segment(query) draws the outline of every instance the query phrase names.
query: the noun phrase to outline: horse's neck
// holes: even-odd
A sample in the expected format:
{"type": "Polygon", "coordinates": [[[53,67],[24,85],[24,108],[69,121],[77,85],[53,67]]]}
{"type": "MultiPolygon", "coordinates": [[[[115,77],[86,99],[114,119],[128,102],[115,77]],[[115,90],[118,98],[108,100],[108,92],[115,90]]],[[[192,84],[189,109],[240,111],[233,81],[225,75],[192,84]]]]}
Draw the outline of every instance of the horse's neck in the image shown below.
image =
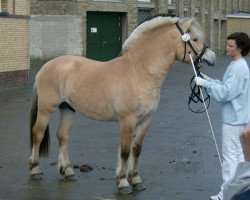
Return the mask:
{"type": "Polygon", "coordinates": [[[175,60],[175,52],[171,50],[171,45],[169,48],[168,52],[163,52],[163,49],[159,43],[145,43],[138,48],[134,48],[125,52],[124,56],[126,57],[126,62],[129,62],[134,71],[135,69],[139,75],[139,76],[144,77],[147,82],[149,82],[157,88],[160,88],[164,81],[167,74],[170,69],[171,66],[175,60]]]}

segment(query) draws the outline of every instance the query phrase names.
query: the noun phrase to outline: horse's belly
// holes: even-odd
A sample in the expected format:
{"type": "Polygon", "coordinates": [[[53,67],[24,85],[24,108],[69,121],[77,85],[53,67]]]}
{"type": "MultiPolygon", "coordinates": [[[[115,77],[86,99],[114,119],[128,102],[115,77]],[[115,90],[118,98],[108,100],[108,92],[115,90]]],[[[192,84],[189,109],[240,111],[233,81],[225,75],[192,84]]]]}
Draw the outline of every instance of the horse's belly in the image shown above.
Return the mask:
{"type": "Polygon", "coordinates": [[[94,106],[96,107],[86,106],[88,107],[82,106],[77,109],[78,113],[79,112],[86,117],[89,118],[96,120],[103,121],[117,121],[117,117],[114,112],[110,108],[106,107],[94,106]]]}

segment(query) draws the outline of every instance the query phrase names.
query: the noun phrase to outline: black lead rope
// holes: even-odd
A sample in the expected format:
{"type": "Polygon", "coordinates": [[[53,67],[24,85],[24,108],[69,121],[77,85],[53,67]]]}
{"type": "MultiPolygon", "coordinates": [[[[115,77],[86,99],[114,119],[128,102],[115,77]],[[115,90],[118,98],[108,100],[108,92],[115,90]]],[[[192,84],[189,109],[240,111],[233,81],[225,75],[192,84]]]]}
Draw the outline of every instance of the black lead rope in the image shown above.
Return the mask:
{"type": "MultiPolygon", "coordinates": [[[[189,97],[188,106],[188,107],[192,112],[197,113],[201,113],[205,112],[208,108],[210,104],[210,97],[205,88],[203,87],[197,86],[194,81],[195,76],[193,76],[190,82],[191,94],[189,97]],[[203,109],[198,109],[194,110],[193,106],[191,105],[199,103],[200,102],[202,103],[202,107],[203,109]],[[201,95],[201,91],[202,91],[204,99],[204,102],[201,95]],[[205,102],[206,107],[204,110],[203,102],[204,103],[205,102]]],[[[200,75],[200,71],[196,69],[197,73],[197,76],[203,78],[201,74],[200,75]]]]}

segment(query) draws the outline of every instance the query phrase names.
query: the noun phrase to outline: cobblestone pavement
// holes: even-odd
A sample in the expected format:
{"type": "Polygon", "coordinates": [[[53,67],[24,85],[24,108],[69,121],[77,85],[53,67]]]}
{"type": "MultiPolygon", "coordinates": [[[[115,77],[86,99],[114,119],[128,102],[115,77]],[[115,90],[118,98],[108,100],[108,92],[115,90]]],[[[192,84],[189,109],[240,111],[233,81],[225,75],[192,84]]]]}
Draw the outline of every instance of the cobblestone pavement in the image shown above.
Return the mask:
{"type": "MultiPolygon", "coordinates": [[[[91,172],[82,172],[78,169],[75,169],[78,180],[74,182],[68,182],[63,179],[58,172],[55,165],[57,161],[58,149],[55,132],[58,125],[59,112],[55,113],[50,123],[51,133],[51,154],[49,158],[41,158],[40,162],[44,175],[44,179],[40,181],[32,181],[29,177],[28,161],[30,154],[28,114],[34,76],[39,68],[32,68],[31,73],[31,78],[29,86],[24,88],[15,88],[0,90],[0,200],[53,200],[57,199],[64,200],[105,200],[121,199],[130,200],[207,200],[209,196],[217,193],[221,183],[221,168],[206,114],[195,114],[188,110],[187,104],[190,93],[189,82],[193,74],[192,65],[176,62],[169,73],[162,89],[160,105],[153,118],[152,124],[145,138],[139,166],[141,176],[147,188],[143,191],[124,196],[117,193],[114,182],[115,169],[116,167],[119,136],[119,128],[118,123],[100,122],[87,119],[77,114],[76,121],[69,143],[69,152],[72,165],[77,166],[88,164],[94,168],[91,172]]],[[[221,134],[220,105],[211,100],[209,112],[219,148],[221,147],[221,134]]],[[[221,79],[226,67],[230,60],[225,57],[218,57],[215,67],[205,67],[201,70],[211,77],[221,79]]],[[[246,59],[250,65],[250,58],[246,59]]]]}

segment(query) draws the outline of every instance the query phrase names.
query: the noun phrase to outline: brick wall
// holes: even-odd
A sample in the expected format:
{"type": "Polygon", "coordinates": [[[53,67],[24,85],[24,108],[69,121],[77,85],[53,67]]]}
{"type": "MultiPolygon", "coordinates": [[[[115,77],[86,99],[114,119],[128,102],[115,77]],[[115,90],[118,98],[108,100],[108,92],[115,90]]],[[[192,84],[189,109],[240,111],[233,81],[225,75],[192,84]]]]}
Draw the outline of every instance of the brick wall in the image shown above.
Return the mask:
{"type": "Polygon", "coordinates": [[[67,54],[74,55],[82,55],[82,49],[83,51],[82,42],[82,18],[79,16],[63,15],[48,15],[44,16],[40,15],[32,15],[30,21],[30,53],[31,57],[36,58],[52,58],[67,54]]]}
{"type": "Polygon", "coordinates": [[[16,70],[14,71],[0,72],[0,88],[4,88],[16,86],[20,86],[27,85],[27,84],[29,80],[29,70],[16,70]]]}
{"type": "Polygon", "coordinates": [[[26,19],[4,18],[0,18],[0,30],[5,30],[0,32],[0,72],[12,71],[17,70],[21,70],[28,69],[29,67],[29,59],[28,50],[29,46],[28,29],[28,20],[26,19]]]}
{"type": "Polygon", "coordinates": [[[30,0],[3,0],[2,3],[2,11],[7,12],[10,14],[23,15],[29,15],[30,11],[30,0]]]}
{"type": "Polygon", "coordinates": [[[248,34],[250,37],[250,15],[249,13],[249,18],[233,17],[228,17],[227,24],[228,35],[234,32],[244,32],[248,34]]]}
{"type": "Polygon", "coordinates": [[[9,14],[6,16],[0,16],[0,53],[0,88],[5,87],[21,85],[26,85],[28,82],[28,75],[30,63],[29,58],[29,24],[30,0],[2,0],[2,12],[6,12],[9,14]]]}
{"type": "Polygon", "coordinates": [[[114,1],[110,2],[87,0],[82,1],[70,0],[61,1],[39,0],[33,0],[31,3],[31,13],[30,30],[31,46],[30,53],[31,57],[38,58],[49,59],[63,54],[80,55],[86,56],[86,33],[87,11],[102,11],[126,13],[126,20],[124,20],[123,35],[123,39],[124,41],[127,37],[137,25],[138,18],[137,14],[138,10],[138,0],[114,1]]]}
{"type": "MultiPolygon", "coordinates": [[[[237,16],[232,17],[232,16],[230,17],[229,15],[227,22],[227,31],[228,35],[234,32],[244,32],[248,34],[250,38],[250,13],[247,18],[239,17],[241,16],[235,17],[237,16]]],[[[250,53],[247,55],[250,56],[250,53]]]]}
{"type": "Polygon", "coordinates": [[[13,14],[20,15],[30,15],[30,0],[15,0],[15,13],[13,14]]]}
{"type": "MultiPolygon", "coordinates": [[[[138,19],[138,8],[141,12],[146,11],[148,15],[151,15],[161,13],[166,13],[170,12],[181,17],[185,16],[188,17],[190,16],[195,17],[201,22],[206,35],[206,44],[215,52],[219,55],[223,55],[225,51],[225,40],[227,35],[228,21],[227,15],[231,13],[238,13],[242,12],[246,13],[250,13],[250,0],[192,0],[188,1],[184,0],[173,0],[169,1],[165,0],[151,0],[150,2],[146,2],[135,0],[126,0],[118,2],[114,0],[101,1],[87,0],[31,0],[31,13],[34,15],[49,15],[72,16],[72,15],[80,17],[82,26],[81,39],[77,38],[77,41],[81,43],[82,47],[82,51],[81,55],[85,55],[86,47],[86,27],[87,21],[86,16],[87,11],[100,11],[121,12],[126,14],[124,15],[126,19],[123,24],[124,25],[123,42],[137,25],[138,19]]],[[[64,45],[66,49],[59,48],[62,53],[67,53],[68,46],[64,45]]],[[[45,51],[45,49],[40,49],[41,53],[45,51]]],[[[54,37],[51,34],[47,37],[54,37]]],[[[30,54],[34,54],[32,50],[30,54]]],[[[46,55],[52,54],[50,52],[46,55]]],[[[42,53],[44,56],[46,53],[42,53]]]]}

